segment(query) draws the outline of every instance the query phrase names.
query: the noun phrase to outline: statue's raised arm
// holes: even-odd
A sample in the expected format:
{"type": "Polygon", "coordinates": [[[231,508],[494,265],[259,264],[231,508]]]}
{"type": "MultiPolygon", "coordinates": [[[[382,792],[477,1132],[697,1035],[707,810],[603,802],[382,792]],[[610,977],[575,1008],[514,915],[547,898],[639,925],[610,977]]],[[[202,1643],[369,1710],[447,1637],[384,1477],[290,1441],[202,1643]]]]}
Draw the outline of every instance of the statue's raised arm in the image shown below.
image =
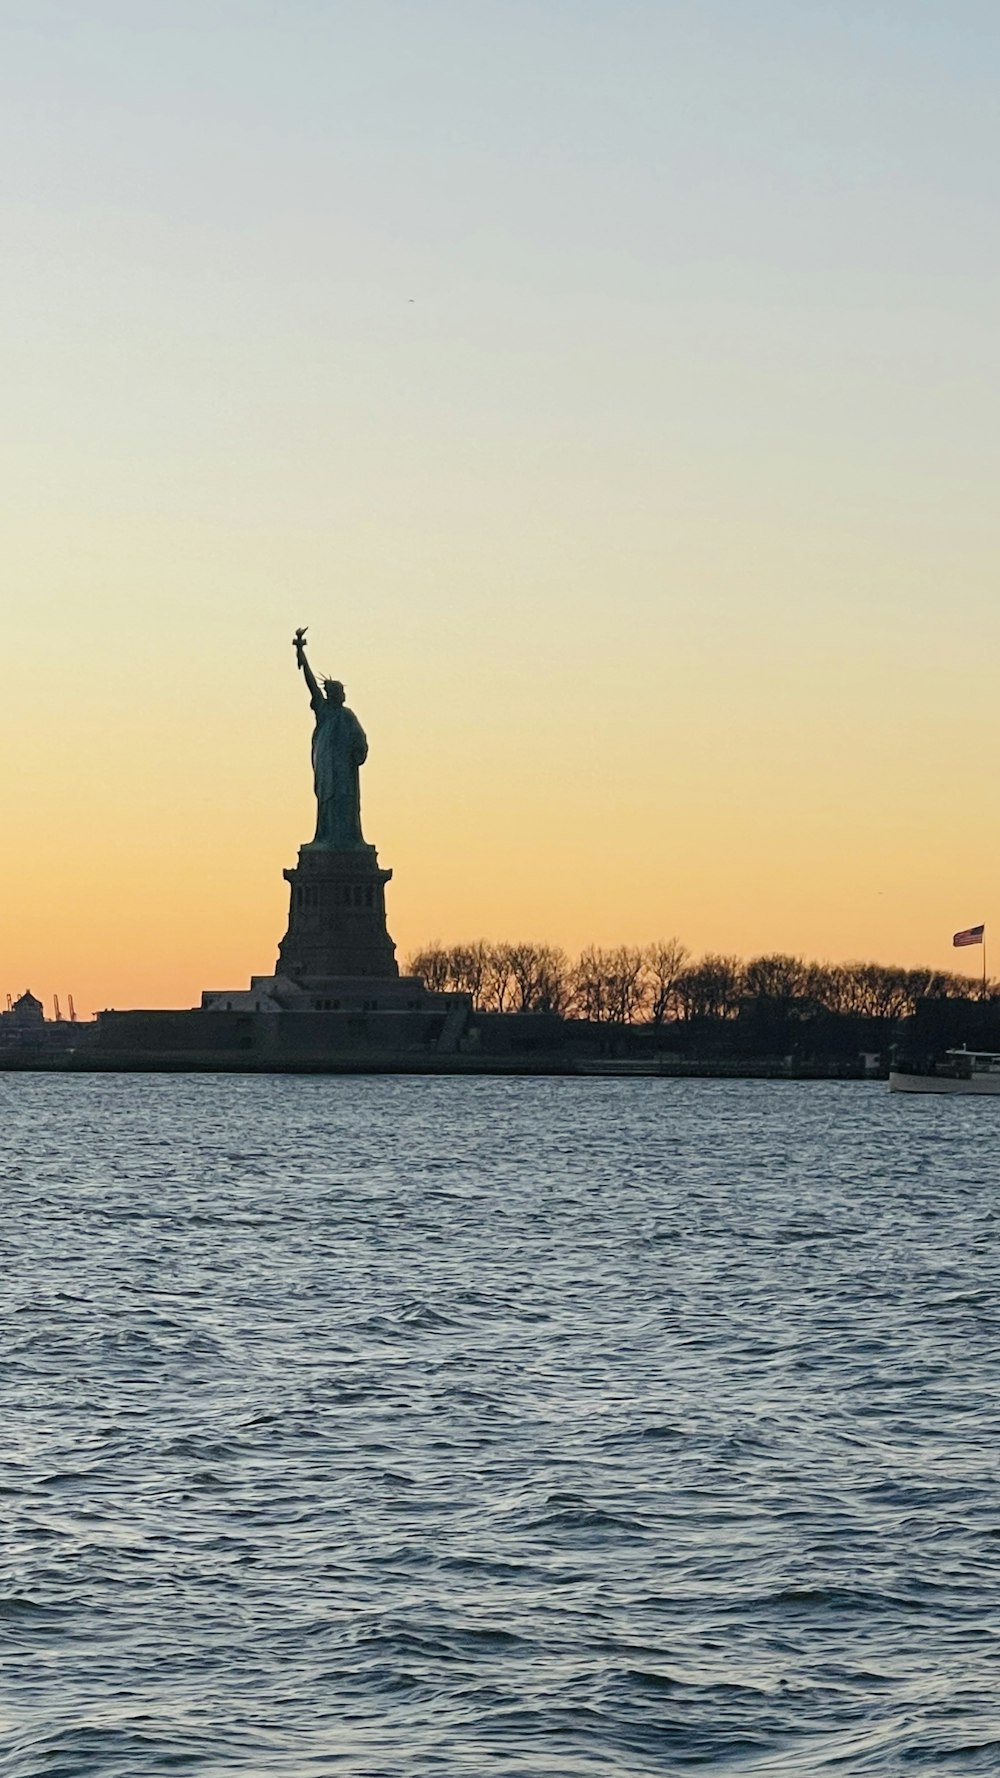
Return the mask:
{"type": "Polygon", "coordinates": [[[323,702],[319,687],[308,661],[305,651],[306,647],[305,638],[308,625],[297,629],[293,641],[298,667],[304,674],[314,712],[319,716],[322,714],[323,702]]]}

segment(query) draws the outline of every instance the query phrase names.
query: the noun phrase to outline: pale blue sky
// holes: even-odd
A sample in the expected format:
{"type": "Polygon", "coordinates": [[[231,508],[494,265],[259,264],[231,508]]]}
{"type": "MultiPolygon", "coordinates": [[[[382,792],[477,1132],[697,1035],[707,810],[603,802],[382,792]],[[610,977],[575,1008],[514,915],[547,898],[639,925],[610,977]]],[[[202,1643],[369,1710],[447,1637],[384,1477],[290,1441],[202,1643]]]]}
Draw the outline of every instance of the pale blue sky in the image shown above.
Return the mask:
{"type": "Polygon", "coordinates": [[[741,451],[749,439],[797,451],[812,427],[872,458],[917,450],[972,473],[992,422],[1000,13],[984,4],[612,3],[322,4],[45,4],[0,7],[5,325],[9,414],[29,448],[56,424],[129,458],[130,478],[173,450],[253,449],[258,472],[281,481],[282,425],[289,422],[295,447],[328,442],[331,405],[394,467],[414,442],[512,453],[572,442],[741,451]],[[940,403],[940,433],[959,418],[950,446],[907,436],[940,403]]]}

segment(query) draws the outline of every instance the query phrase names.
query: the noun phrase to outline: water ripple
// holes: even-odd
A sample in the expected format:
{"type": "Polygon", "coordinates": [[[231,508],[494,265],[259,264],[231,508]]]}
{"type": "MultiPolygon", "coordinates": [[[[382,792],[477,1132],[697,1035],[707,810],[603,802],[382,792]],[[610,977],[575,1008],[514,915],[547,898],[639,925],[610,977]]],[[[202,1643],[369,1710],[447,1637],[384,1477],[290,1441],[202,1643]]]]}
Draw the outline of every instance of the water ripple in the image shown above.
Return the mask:
{"type": "Polygon", "coordinates": [[[895,1102],[878,1086],[821,1083],[8,1076],[0,1077],[4,1140],[0,1596],[2,1778],[138,1778],[175,1772],[260,1778],[628,1774],[982,1774],[1000,1771],[1000,1532],[995,1453],[1000,1111],[988,1103],[895,1102]]]}

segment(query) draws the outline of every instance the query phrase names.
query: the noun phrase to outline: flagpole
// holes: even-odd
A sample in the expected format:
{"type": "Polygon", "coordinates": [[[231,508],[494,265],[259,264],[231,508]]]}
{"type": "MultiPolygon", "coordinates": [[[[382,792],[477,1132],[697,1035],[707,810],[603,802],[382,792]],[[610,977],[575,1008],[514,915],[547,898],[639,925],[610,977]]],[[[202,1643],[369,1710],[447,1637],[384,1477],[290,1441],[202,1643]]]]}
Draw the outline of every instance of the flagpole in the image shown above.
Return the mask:
{"type": "Polygon", "coordinates": [[[983,933],[983,971],[982,998],[986,999],[987,975],[987,959],[986,936],[986,928],[984,922],[983,933]]]}

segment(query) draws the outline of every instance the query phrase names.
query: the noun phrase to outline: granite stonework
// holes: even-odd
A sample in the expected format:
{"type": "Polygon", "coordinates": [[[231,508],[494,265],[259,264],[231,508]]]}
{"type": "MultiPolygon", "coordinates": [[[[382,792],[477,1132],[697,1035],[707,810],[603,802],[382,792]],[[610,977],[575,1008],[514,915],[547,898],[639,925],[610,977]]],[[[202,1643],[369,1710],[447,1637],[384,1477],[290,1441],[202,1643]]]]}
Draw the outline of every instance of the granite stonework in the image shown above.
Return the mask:
{"type": "Polygon", "coordinates": [[[314,844],[301,847],[297,866],[282,873],[291,888],[288,928],[279,948],[276,972],[319,992],[329,980],[344,977],[396,978],[399,974],[394,944],[387,931],[384,888],[391,878],[391,870],[379,868],[375,847],[340,851],[314,844]]]}
{"type": "Polygon", "coordinates": [[[464,1050],[469,1017],[468,1001],[462,996],[428,996],[424,1010],[359,1010],[321,1011],[287,1008],[271,1011],[226,1004],[234,994],[209,1011],[156,1010],[101,1013],[98,1017],[94,1061],[103,1066],[243,1070],[403,1067],[455,1055],[464,1050]]]}
{"type": "Polygon", "coordinates": [[[218,1012],[288,1013],[293,1012],[416,1012],[453,1002],[456,997],[430,994],[419,977],[397,976],[388,978],[343,976],[316,978],[306,985],[281,974],[252,977],[248,988],[204,990],[201,999],[201,1010],[218,1012]]]}
{"type": "Polygon", "coordinates": [[[419,977],[401,976],[386,923],[385,887],[393,872],[379,867],[375,848],[333,849],[315,843],[301,847],[297,866],[282,873],[290,887],[288,928],[280,944],[274,975],[252,977],[248,989],[209,989],[202,993],[201,1010],[216,1012],[420,1012],[442,1007],[456,998],[430,995],[419,977]]]}

